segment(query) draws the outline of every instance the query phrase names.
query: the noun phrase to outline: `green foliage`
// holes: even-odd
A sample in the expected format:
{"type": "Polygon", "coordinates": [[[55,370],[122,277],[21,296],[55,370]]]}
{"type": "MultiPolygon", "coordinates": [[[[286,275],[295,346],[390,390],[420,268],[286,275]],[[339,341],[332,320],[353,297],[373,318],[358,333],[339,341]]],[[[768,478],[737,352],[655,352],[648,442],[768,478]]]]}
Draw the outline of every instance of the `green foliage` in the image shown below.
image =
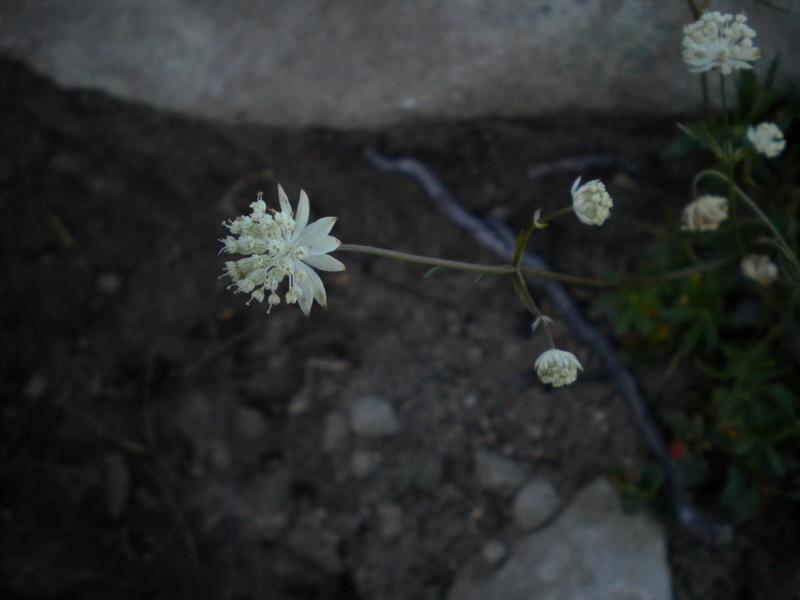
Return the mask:
{"type": "Polygon", "coordinates": [[[665,476],[663,471],[658,464],[650,463],[637,473],[621,467],[615,467],[609,470],[609,477],[619,492],[623,510],[629,514],[639,510],[656,496],[664,484],[665,476]]]}
{"type": "MultiPolygon", "coordinates": [[[[651,266],[646,283],[621,287],[599,299],[600,304],[614,307],[613,327],[625,354],[639,365],[644,360],[664,365],[667,377],[680,367],[686,379],[661,415],[674,440],[671,452],[675,468],[689,481],[715,493],[721,507],[740,521],[753,516],[772,496],[800,499],[796,483],[800,466],[800,382],[795,375],[799,365],[800,326],[797,321],[800,292],[800,265],[797,246],[800,229],[800,152],[792,144],[800,128],[800,95],[791,87],[778,88],[776,84],[777,58],[760,78],[755,70],[739,71],[729,77],[736,80],[735,101],[727,116],[708,113],[704,120],[682,126],[680,136],[663,152],[662,159],[696,156],[705,161],[693,185],[695,193],[727,196],[731,214],[715,231],[679,232],[679,223],[672,222],[666,235],[657,237],[650,247],[651,266]],[[776,123],[786,134],[788,146],[779,157],[769,158],[759,154],[747,138],[748,128],[763,122],[776,123]],[[743,257],[753,254],[767,255],[778,267],[778,280],[769,285],[747,278],[740,267],[743,257]],[[688,266],[696,267],[693,274],[679,278],[669,275],[688,266]]],[[[650,498],[661,483],[650,472],[637,475],[613,474],[627,507],[635,507],[650,498]]]]}

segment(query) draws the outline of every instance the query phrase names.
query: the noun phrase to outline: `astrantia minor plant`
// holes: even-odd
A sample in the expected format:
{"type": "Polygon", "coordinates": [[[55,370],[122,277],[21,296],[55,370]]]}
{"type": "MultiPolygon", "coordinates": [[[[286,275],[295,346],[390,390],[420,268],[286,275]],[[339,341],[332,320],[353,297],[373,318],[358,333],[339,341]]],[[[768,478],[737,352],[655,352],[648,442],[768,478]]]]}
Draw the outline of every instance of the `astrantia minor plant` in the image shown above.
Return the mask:
{"type": "MultiPolygon", "coordinates": [[[[684,136],[668,151],[672,154],[700,148],[710,158],[691,183],[691,195],[662,238],[653,245],[653,260],[645,285],[623,284],[603,301],[618,305],[615,328],[639,361],[654,356],[665,365],[667,377],[679,368],[688,371],[695,400],[665,407],[662,417],[673,433],[672,459],[688,478],[719,485],[722,506],[741,519],[751,514],[771,494],[800,498],[800,490],[790,486],[800,466],[800,385],[793,375],[800,366],[800,327],[796,324],[800,291],[800,263],[797,252],[800,158],[788,135],[800,113],[800,97],[775,91],[773,66],[760,84],[753,70],[762,55],[746,16],[709,11],[711,0],[700,5],[687,0],[696,19],[682,30],[682,56],[691,76],[698,76],[703,98],[703,120],[681,127],[684,136]],[[718,94],[719,103],[711,103],[711,94],[718,94]]],[[[556,348],[548,328],[552,320],[540,311],[525,280],[525,274],[570,280],[570,276],[526,269],[521,262],[530,238],[553,218],[572,212],[584,225],[601,226],[609,217],[613,202],[602,181],[582,182],[580,176],[571,187],[572,204],[543,217],[537,209],[528,227],[519,234],[509,264],[482,265],[341,242],[330,234],[336,217],[309,222],[311,209],[307,195],[301,191],[296,213],[282,188],[278,187],[279,210],[271,209],[259,194],[249,213],[224,224],[231,234],[222,240],[224,253],[240,257],[226,262],[225,275],[233,281],[229,287],[273,308],[281,303],[296,304],[308,316],[314,302],[326,306],[326,290],[318,272],[342,271],[346,266],[330,253],[357,252],[434,267],[509,277],[514,292],[532,318],[532,331],[544,331],[549,347],[532,365],[542,382],[556,387],[574,383],[582,367],[575,354],[556,348]]],[[[649,472],[648,495],[654,488],[649,472]]]]}
{"type": "Polygon", "coordinates": [[[701,121],[681,126],[683,134],[665,156],[707,153],[691,185],[691,195],[673,226],[653,243],[652,284],[619,288],[603,300],[617,305],[616,329],[630,355],[641,361],[645,355],[665,365],[664,378],[682,369],[689,382],[662,414],[674,437],[672,452],[678,468],[707,489],[716,489],[723,510],[743,520],[773,498],[800,498],[796,477],[800,464],[800,386],[795,375],[800,364],[800,328],[797,324],[800,277],[798,246],[800,188],[797,150],[784,133],[794,129],[800,110],[800,98],[789,90],[780,93],[774,85],[777,60],[760,80],[755,68],[762,54],[746,16],[709,11],[710,1],[701,6],[688,0],[696,21],[683,27],[683,59],[690,73],[698,73],[705,108],[701,121]],[[715,263],[720,266],[695,272],[690,278],[665,280],[657,277],[682,265],[715,263]]]}
{"type": "Polygon", "coordinates": [[[484,265],[416,255],[362,245],[344,244],[329,234],[335,222],[336,217],[325,217],[309,224],[310,204],[305,192],[301,191],[296,214],[282,187],[278,186],[280,211],[268,207],[261,193],[250,206],[251,213],[222,224],[232,233],[223,240],[223,252],[244,257],[227,261],[224,274],[233,281],[228,288],[251,295],[249,301],[267,302],[269,312],[283,301],[287,304],[297,304],[305,315],[309,315],[313,302],[326,306],[327,300],[324,284],[316,271],[342,271],[345,265],[329,254],[334,251],[369,253],[386,258],[411,262],[438,268],[470,271],[485,275],[505,275],[511,278],[515,292],[534,319],[533,332],[541,326],[551,347],[537,359],[534,367],[541,380],[556,387],[573,383],[582,367],[573,353],[556,349],[548,328],[552,320],[541,312],[530,293],[524,277],[526,270],[521,264],[524,250],[533,232],[545,228],[548,220],[572,212],[583,224],[602,225],[609,216],[613,202],[602,181],[594,180],[581,184],[579,177],[571,187],[572,204],[544,217],[538,209],[529,227],[519,235],[512,261],[505,265],[484,265]]]}

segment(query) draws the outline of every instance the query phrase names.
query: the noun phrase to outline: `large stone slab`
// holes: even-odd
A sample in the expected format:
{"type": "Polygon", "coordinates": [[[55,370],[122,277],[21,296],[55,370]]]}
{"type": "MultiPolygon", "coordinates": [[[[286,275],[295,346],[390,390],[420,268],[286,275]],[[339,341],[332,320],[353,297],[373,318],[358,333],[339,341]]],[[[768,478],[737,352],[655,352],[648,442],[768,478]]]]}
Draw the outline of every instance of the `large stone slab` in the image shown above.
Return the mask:
{"type": "MultiPolygon", "coordinates": [[[[98,88],[129,99],[145,101],[159,107],[230,120],[242,119],[277,125],[380,126],[406,118],[463,118],[477,116],[532,117],[565,110],[664,113],[674,114],[692,107],[697,99],[696,75],[688,74],[680,59],[680,26],[692,20],[684,0],[225,0],[31,0],[0,1],[0,50],[19,57],[66,85],[98,88]]],[[[800,45],[797,2],[790,14],[770,10],[750,0],[714,2],[720,10],[746,10],[766,58],[778,51],[796,58],[800,45]]],[[[783,61],[786,73],[796,79],[800,72],[800,60],[783,61]]]]}
{"type": "Polygon", "coordinates": [[[558,519],[544,530],[528,535],[514,544],[505,563],[488,577],[481,575],[475,564],[468,564],[462,570],[448,596],[448,600],[669,600],[671,596],[665,537],[659,525],[645,514],[627,515],[622,512],[617,494],[605,479],[599,479],[582,490],[558,519]]]}

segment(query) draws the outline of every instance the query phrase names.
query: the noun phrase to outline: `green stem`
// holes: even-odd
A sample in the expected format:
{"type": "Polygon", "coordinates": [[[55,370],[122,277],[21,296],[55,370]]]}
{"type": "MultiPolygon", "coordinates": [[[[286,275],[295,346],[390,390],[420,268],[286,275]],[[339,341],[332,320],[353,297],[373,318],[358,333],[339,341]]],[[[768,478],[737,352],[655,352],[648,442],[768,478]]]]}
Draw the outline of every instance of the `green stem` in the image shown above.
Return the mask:
{"type": "Polygon", "coordinates": [[[711,107],[710,105],[708,79],[706,74],[704,71],[700,76],[704,116],[704,120],[709,131],[713,130],[713,125],[711,107]]]}
{"type": "Polygon", "coordinates": [[[728,263],[731,259],[724,259],[705,263],[677,270],[663,275],[638,278],[631,278],[613,281],[565,274],[552,271],[521,266],[517,268],[511,265],[481,265],[473,263],[428,257],[374,247],[354,244],[342,244],[336,251],[342,251],[369,254],[419,264],[494,275],[511,275],[519,272],[525,275],[564,282],[569,284],[586,286],[614,288],[618,287],[649,284],[686,277],[716,269],[728,263]]]}
{"type": "Polygon", "coordinates": [[[538,220],[538,224],[544,224],[549,221],[561,216],[572,213],[574,213],[574,207],[568,206],[557,210],[553,212],[538,220]]]}
{"type": "Polygon", "coordinates": [[[701,172],[696,176],[696,180],[706,176],[714,177],[727,183],[732,191],[749,207],[770,231],[774,237],[777,245],[785,256],[795,269],[796,273],[800,275],[800,263],[794,253],[789,246],[773,223],[751,198],[726,175],[718,171],[712,169],[708,169],[701,172]]]}
{"type": "Polygon", "coordinates": [[[517,270],[511,265],[482,265],[459,261],[429,257],[363,245],[351,244],[341,244],[336,251],[342,251],[369,254],[403,261],[412,263],[458,270],[500,275],[512,274],[517,270]]]}
{"type": "Polygon", "coordinates": [[[732,140],[730,128],[725,81],[725,77],[720,70],[719,74],[721,102],[722,106],[723,123],[725,139],[723,147],[726,157],[726,161],[732,161],[732,140]]]}
{"type": "Polygon", "coordinates": [[[521,234],[518,236],[511,264],[515,269],[519,267],[523,258],[525,249],[530,238],[533,232],[536,228],[536,223],[534,222],[521,234]]]}
{"type": "Polygon", "coordinates": [[[537,318],[541,318],[543,315],[536,304],[529,292],[523,276],[518,269],[513,276],[513,283],[514,289],[524,306],[537,318]]]}

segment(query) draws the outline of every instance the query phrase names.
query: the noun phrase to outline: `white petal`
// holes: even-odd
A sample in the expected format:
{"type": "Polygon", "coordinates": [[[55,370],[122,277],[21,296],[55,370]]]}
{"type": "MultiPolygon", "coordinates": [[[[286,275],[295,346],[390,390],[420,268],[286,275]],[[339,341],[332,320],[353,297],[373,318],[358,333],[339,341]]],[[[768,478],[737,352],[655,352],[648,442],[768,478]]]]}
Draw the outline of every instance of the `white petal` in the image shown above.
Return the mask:
{"type": "Polygon", "coordinates": [[[346,269],[345,265],[338,260],[326,254],[322,254],[320,255],[310,255],[303,259],[303,261],[312,267],[325,271],[342,271],[346,269]]]}
{"type": "Polygon", "coordinates": [[[308,281],[306,280],[297,284],[302,291],[302,295],[298,299],[298,304],[303,313],[308,317],[313,301],[313,292],[308,281]]]}
{"type": "Polygon", "coordinates": [[[292,242],[297,246],[313,246],[317,244],[319,238],[322,238],[328,234],[336,221],[336,217],[324,217],[312,223],[303,229],[299,236],[292,242]]]}
{"type": "Polygon", "coordinates": [[[301,267],[307,275],[306,279],[299,283],[304,294],[301,300],[307,298],[310,306],[311,299],[316,299],[321,306],[326,307],[326,292],[322,281],[314,270],[308,266],[301,263],[301,267]]]}
{"type": "Polygon", "coordinates": [[[308,221],[309,211],[309,201],[305,192],[301,189],[300,197],[297,209],[297,213],[295,219],[295,227],[294,232],[296,236],[305,228],[308,221]]]}
{"type": "Polygon", "coordinates": [[[282,212],[287,215],[291,217],[293,213],[288,198],[280,184],[278,184],[279,199],[281,207],[282,212]]]}
{"type": "Polygon", "coordinates": [[[309,255],[315,255],[326,254],[335,250],[341,245],[341,242],[336,238],[332,236],[326,236],[318,241],[314,241],[311,245],[305,246],[309,255]]]}

